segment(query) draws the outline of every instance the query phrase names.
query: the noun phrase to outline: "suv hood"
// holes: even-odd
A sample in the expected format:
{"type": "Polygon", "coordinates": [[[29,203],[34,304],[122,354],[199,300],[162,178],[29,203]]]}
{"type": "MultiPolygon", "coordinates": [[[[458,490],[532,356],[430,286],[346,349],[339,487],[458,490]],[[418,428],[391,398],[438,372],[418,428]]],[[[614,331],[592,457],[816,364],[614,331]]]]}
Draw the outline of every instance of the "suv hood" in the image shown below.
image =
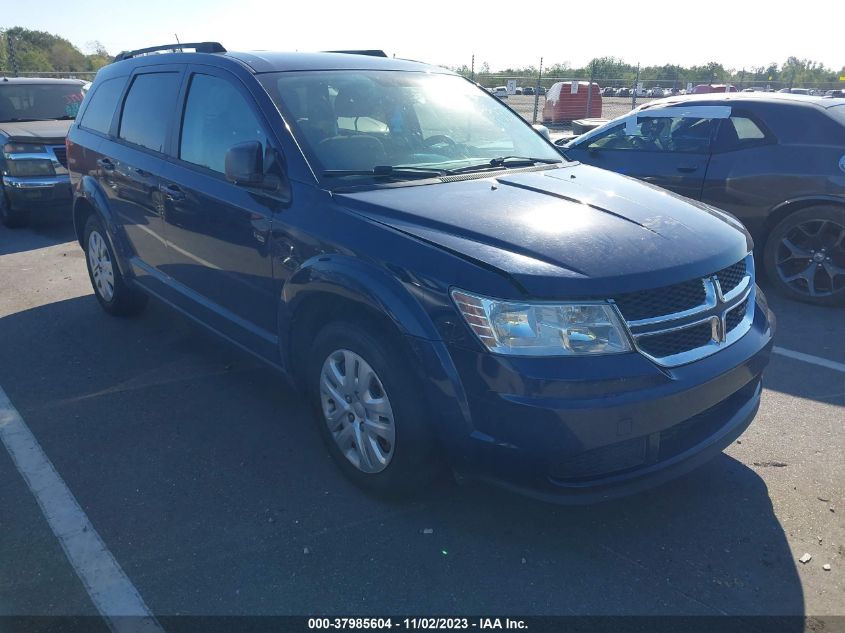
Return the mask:
{"type": "Polygon", "coordinates": [[[386,188],[336,195],[337,200],[351,211],[509,276],[527,296],[546,298],[610,296],[617,293],[672,284],[715,272],[740,260],[752,249],[749,235],[735,219],[711,207],[630,178],[585,165],[569,164],[559,168],[540,171],[503,173],[492,177],[431,185],[386,188]]]}
{"type": "Polygon", "coordinates": [[[44,121],[0,122],[0,132],[8,137],[10,141],[29,142],[38,142],[48,144],[64,144],[66,135],[73,120],[48,120],[44,121]]]}

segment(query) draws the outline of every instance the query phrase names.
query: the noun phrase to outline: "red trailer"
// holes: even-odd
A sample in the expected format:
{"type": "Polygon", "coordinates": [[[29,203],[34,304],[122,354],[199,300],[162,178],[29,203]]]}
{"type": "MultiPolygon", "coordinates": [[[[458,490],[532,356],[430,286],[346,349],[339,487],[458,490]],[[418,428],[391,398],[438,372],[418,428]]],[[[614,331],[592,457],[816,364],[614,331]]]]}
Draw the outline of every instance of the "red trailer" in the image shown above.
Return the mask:
{"type": "Polygon", "coordinates": [[[602,98],[598,84],[585,81],[578,82],[556,82],[547,93],[543,113],[543,122],[553,124],[568,122],[576,119],[601,117],[602,111],[602,98]],[[588,91],[592,90],[592,94],[590,98],[590,109],[587,113],[588,91]]]}

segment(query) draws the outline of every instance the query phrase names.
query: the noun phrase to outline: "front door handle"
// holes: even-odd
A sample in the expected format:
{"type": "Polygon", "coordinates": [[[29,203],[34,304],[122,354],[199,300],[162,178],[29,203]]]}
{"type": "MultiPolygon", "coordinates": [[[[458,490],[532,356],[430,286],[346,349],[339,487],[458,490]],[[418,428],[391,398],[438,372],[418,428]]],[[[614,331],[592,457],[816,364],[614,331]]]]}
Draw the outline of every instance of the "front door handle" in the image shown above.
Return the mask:
{"type": "Polygon", "coordinates": [[[167,185],[162,185],[161,190],[167,199],[171,201],[181,201],[185,199],[186,195],[184,191],[177,185],[173,184],[169,184],[167,185]]]}
{"type": "Polygon", "coordinates": [[[116,168],[114,164],[109,158],[101,158],[96,161],[99,166],[105,171],[112,171],[116,168]]]}
{"type": "Polygon", "coordinates": [[[690,173],[694,172],[698,169],[698,165],[683,165],[677,167],[677,171],[683,173],[690,173]]]}

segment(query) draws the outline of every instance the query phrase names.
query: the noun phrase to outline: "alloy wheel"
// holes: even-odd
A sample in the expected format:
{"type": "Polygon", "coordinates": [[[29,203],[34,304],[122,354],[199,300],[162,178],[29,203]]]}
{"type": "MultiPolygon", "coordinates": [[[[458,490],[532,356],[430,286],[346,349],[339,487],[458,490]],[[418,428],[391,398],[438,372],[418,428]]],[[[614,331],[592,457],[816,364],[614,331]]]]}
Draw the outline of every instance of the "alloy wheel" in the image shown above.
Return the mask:
{"type": "Polygon", "coordinates": [[[778,245],[776,256],[777,271],[781,280],[795,291],[811,297],[821,297],[833,295],[845,289],[845,226],[831,220],[821,219],[806,221],[796,225],[786,232],[778,245]]]}
{"type": "Polygon", "coordinates": [[[372,367],[357,353],[344,349],[338,349],[327,357],[322,368],[320,380],[320,392],[323,415],[332,437],[347,460],[360,471],[371,474],[381,472],[389,465],[395,450],[395,429],[393,411],[382,382],[372,367]]]}

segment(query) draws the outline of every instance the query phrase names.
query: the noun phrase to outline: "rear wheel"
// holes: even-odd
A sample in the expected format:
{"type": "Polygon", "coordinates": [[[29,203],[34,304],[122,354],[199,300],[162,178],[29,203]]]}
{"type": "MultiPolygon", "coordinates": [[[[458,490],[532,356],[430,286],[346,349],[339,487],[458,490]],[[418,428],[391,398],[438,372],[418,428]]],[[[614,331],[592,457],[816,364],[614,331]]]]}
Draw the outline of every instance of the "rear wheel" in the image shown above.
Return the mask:
{"type": "Polygon", "coordinates": [[[308,370],[308,389],[314,408],[318,429],[331,455],[346,476],[360,486],[373,491],[393,495],[410,494],[429,484],[437,472],[435,445],[418,384],[403,355],[382,336],[378,338],[357,324],[333,322],[318,334],[311,351],[308,370]]]}
{"type": "Polygon", "coordinates": [[[837,305],[845,302],[845,207],[820,205],[801,210],[788,216],[777,225],[769,235],[764,252],[764,264],[770,280],[782,294],[797,300],[824,305],[837,305]]]}
{"type": "Polygon", "coordinates": [[[30,215],[28,211],[24,209],[13,209],[6,196],[4,191],[0,190],[0,223],[9,228],[19,228],[28,225],[30,219],[30,215]]]}
{"type": "Polygon", "coordinates": [[[146,295],[126,283],[122,276],[107,238],[106,233],[100,221],[95,215],[91,215],[86,222],[83,242],[85,247],[87,267],[96,298],[105,311],[115,316],[130,316],[140,313],[145,308],[147,301],[146,295]]]}

